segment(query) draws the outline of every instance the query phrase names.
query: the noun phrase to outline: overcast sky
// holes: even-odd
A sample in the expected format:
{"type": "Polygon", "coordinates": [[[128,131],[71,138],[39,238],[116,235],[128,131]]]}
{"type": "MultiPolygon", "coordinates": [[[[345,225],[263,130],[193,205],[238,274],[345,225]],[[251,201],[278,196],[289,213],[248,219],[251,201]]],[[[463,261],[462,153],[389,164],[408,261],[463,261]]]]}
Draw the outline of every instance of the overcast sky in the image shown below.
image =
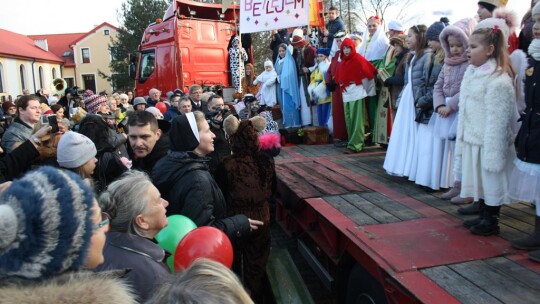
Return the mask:
{"type": "MultiPolygon", "coordinates": [[[[85,1],[77,0],[9,0],[4,2],[4,9],[0,10],[0,28],[27,35],[34,34],[46,34],[69,33],[87,32],[103,22],[107,22],[118,27],[117,11],[125,0],[89,0],[85,1]]],[[[410,26],[416,23],[423,23],[429,25],[443,16],[449,16],[452,23],[462,18],[475,16],[477,7],[477,1],[471,0],[416,0],[414,6],[409,9],[406,15],[404,25],[410,26]]],[[[507,7],[516,11],[520,19],[527,10],[531,2],[527,0],[510,0],[507,7]]],[[[396,13],[395,11],[390,11],[386,19],[393,19],[396,13]]]]}

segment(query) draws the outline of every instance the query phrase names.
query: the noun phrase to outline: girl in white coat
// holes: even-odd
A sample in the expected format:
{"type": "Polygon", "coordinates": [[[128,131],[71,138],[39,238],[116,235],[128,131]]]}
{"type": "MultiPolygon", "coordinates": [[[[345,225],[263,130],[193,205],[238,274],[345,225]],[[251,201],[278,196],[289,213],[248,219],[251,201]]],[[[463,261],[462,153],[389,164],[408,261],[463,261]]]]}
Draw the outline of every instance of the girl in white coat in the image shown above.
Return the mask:
{"type": "Polygon", "coordinates": [[[477,219],[464,221],[464,226],[468,227],[473,234],[484,235],[491,235],[499,232],[498,220],[501,204],[510,202],[508,188],[508,178],[515,155],[515,150],[513,146],[513,121],[516,108],[516,98],[513,84],[514,72],[509,62],[506,44],[507,39],[505,33],[506,25],[502,19],[489,18],[479,23],[470,38],[467,53],[470,65],[465,72],[460,92],[460,107],[455,152],[457,157],[461,157],[461,167],[456,169],[462,172],[462,184],[460,197],[474,197],[473,206],[479,207],[480,215],[477,219]]]}

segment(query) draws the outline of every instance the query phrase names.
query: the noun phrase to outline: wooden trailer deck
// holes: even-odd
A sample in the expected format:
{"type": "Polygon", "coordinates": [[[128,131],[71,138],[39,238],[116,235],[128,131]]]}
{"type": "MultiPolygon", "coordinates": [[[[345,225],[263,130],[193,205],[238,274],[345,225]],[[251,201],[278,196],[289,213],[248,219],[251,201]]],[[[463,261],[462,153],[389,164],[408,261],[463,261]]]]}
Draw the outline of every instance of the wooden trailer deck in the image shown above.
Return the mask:
{"type": "MultiPolygon", "coordinates": [[[[376,278],[378,273],[384,272],[390,285],[383,284],[386,290],[393,286],[398,290],[419,302],[434,303],[540,303],[540,263],[529,262],[526,252],[511,248],[507,240],[525,236],[533,229],[535,210],[528,204],[521,203],[505,206],[501,210],[501,232],[499,236],[482,237],[473,235],[460,223],[471,217],[457,214],[458,207],[438,198],[443,192],[432,192],[416,185],[405,178],[386,175],[382,167],[386,151],[379,148],[367,148],[363,153],[345,154],[343,149],[329,145],[315,146],[300,145],[283,148],[275,163],[278,176],[278,221],[289,231],[300,230],[311,238],[330,260],[337,264],[345,251],[358,261],[367,260],[374,262],[378,267],[365,267],[376,278]]],[[[400,296],[387,292],[388,303],[401,303],[400,296]]]]}

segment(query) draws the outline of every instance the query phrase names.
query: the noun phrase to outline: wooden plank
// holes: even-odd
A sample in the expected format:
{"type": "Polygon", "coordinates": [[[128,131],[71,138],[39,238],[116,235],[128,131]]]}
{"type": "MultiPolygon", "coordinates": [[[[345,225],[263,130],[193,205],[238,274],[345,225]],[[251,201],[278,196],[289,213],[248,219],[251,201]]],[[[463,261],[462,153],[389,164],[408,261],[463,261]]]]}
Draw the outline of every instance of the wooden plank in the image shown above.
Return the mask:
{"type": "Polygon", "coordinates": [[[328,196],[323,199],[330,204],[344,215],[354,222],[359,226],[370,225],[378,224],[379,222],[374,219],[345,200],[339,196],[328,196]]]}
{"type": "Polygon", "coordinates": [[[540,274],[537,273],[505,257],[494,258],[485,260],[486,263],[495,269],[499,270],[507,276],[508,276],[509,281],[518,281],[533,290],[540,291],[540,274]]]}
{"type": "Polygon", "coordinates": [[[347,190],[343,188],[329,180],[325,177],[313,171],[304,169],[305,168],[296,163],[292,163],[287,166],[292,171],[293,171],[302,178],[316,188],[320,190],[323,194],[330,195],[335,195],[342,194],[347,192],[347,190]]]}
{"type": "Polygon", "coordinates": [[[423,273],[462,303],[481,304],[489,304],[502,303],[492,296],[447,266],[440,266],[438,267],[428,268],[420,271],[423,273]]]}
{"type": "Polygon", "coordinates": [[[532,304],[537,303],[540,298],[540,290],[533,290],[528,286],[519,281],[512,280],[502,269],[498,269],[493,267],[484,261],[480,260],[479,261],[475,261],[451,265],[449,267],[488,293],[502,302],[515,304],[520,303],[528,303],[532,304]]]}
{"type": "Polygon", "coordinates": [[[284,185],[289,188],[298,195],[298,197],[303,199],[313,197],[319,197],[323,194],[320,192],[310,184],[303,179],[299,177],[293,172],[285,166],[281,165],[276,165],[276,172],[280,181],[284,185]]]}
{"type": "Polygon", "coordinates": [[[302,155],[306,157],[310,157],[317,156],[303,148],[302,146],[298,145],[296,146],[294,146],[290,147],[292,151],[293,151],[302,155]]]}
{"type": "Polygon", "coordinates": [[[366,191],[367,189],[366,187],[338,173],[334,172],[331,168],[327,168],[326,166],[316,163],[308,165],[308,163],[301,164],[308,169],[312,170],[329,179],[333,181],[344,188],[349,191],[356,191],[354,192],[366,191]]]}
{"type": "Polygon", "coordinates": [[[388,212],[373,204],[367,200],[361,197],[356,194],[348,194],[340,196],[357,208],[361,210],[368,215],[373,218],[378,222],[382,224],[398,222],[401,220],[388,212]]]}
{"type": "Polygon", "coordinates": [[[390,213],[401,220],[411,220],[416,219],[424,217],[413,210],[394,201],[379,193],[375,192],[365,192],[358,195],[360,196],[376,205],[390,213]]]}

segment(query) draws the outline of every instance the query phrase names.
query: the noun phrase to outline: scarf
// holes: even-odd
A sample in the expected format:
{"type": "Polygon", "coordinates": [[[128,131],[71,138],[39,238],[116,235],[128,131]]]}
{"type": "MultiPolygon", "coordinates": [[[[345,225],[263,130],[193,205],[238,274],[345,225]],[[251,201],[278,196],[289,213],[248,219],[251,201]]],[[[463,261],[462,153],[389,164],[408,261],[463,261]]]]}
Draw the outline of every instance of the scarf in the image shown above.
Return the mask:
{"type": "Polygon", "coordinates": [[[362,80],[366,78],[371,81],[377,72],[375,67],[361,55],[356,52],[354,42],[350,38],[346,38],[341,45],[341,50],[340,50],[342,62],[337,72],[336,79],[337,82],[345,87],[349,86],[349,84],[354,82],[357,85],[362,85],[362,80]],[[345,56],[343,50],[346,46],[351,48],[351,53],[347,56],[345,56]]]}
{"type": "Polygon", "coordinates": [[[370,38],[368,30],[366,30],[363,36],[367,38],[362,43],[358,52],[363,56],[369,61],[373,61],[378,60],[383,58],[389,45],[389,41],[384,32],[382,25],[381,25],[374,34],[370,38]]]}
{"type": "Polygon", "coordinates": [[[534,60],[539,61],[540,61],[540,39],[533,39],[528,49],[528,54],[534,58],[534,60]]]}

